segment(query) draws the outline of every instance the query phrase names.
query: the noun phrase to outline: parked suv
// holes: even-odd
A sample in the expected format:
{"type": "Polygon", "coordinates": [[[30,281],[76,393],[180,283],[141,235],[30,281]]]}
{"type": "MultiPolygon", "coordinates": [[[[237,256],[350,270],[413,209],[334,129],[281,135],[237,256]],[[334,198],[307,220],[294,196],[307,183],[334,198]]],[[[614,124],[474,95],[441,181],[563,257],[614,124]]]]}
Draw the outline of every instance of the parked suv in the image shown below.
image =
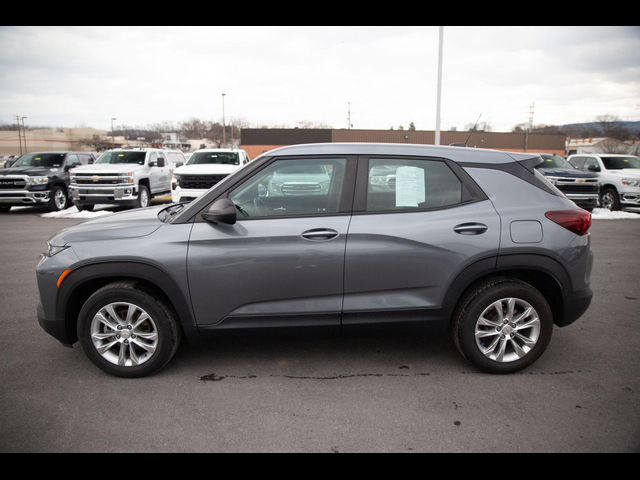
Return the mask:
{"type": "Polygon", "coordinates": [[[557,155],[547,154],[541,154],[543,161],[540,165],[536,167],[542,174],[571,200],[579,206],[590,212],[599,205],[600,189],[598,176],[594,173],[580,171],[565,159],[557,155]]]}
{"type": "Polygon", "coordinates": [[[12,167],[0,170],[0,212],[5,213],[15,206],[32,206],[36,205],[47,206],[50,211],[58,211],[66,209],[71,205],[69,192],[70,176],[71,170],[82,165],[87,165],[95,160],[92,154],[84,152],[39,152],[22,155],[12,167]]]}
{"type": "Polygon", "coordinates": [[[154,149],[114,149],[104,153],[93,165],[76,169],[73,173],[71,181],[71,189],[73,202],[79,211],[86,210],[91,211],[96,204],[110,204],[138,208],[144,208],[149,206],[152,198],[169,194],[171,190],[171,180],[174,168],[167,151],[154,149]]]}
{"type": "Polygon", "coordinates": [[[219,182],[249,162],[249,158],[244,150],[228,149],[202,149],[193,153],[185,165],[175,170],[172,181],[172,202],[186,202],[194,200],[205,193],[219,182]]]}
{"type": "Polygon", "coordinates": [[[547,348],[555,325],[565,328],[583,315],[591,301],[590,276],[593,262],[589,235],[591,215],[570,201],[535,169],[541,157],[487,150],[432,146],[339,143],[284,147],[267,153],[230,175],[192,203],[150,208],[97,219],[67,229],[52,238],[36,270],[41,300],[37,315],[42,328],[66,345],[79,341],[90,360],[112,376],[139,377],[157,372],[172,358],[183,336],[191,343],[206,342],[229,330],[287,327],[321,327],[343,331],[370,324],[421,322],[451,326],[455,343],[466,359],[481,370],[493,373],[513,373],[532,365],[547,348]],[[291,195],[271,195],[266,184],[292,169],[312,175],[320,168],[329,176],[327,188],[291,195]],[[384,189],[379,188],[380,176],[391,178],[384,189]]]}
{"type": "Polygon", "coordinates": [[[572,155],[567,159],[572,165],[581,170],[596,173],[601,183],[601,207],[614,211],[625,210],[640,212],[640,158],[634,156],[609,154],[581,154],[579,155],[572,155]]]}

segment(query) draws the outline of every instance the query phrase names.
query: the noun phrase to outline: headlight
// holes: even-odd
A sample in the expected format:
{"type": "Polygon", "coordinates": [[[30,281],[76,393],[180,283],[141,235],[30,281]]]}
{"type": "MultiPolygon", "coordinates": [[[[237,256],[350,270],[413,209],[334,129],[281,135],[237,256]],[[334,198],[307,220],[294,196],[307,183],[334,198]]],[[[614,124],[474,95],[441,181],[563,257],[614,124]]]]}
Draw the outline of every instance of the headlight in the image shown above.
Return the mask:
{"type": "Polygon", "coordinates": [[[389,184],[389,177],[385,176],[372,176],[370,179],[370,184],[376,186],[384,186],[389,184]]]}
{"type": "Polygon", "coordinates": [[[55,246],[47,242],[48,249],[47,254],[48,257],[52,257],[65,250],[70,247],[68,246],[55,246]]]}
{"type": "Polygon", "coordinates": [[[640,187],[640,179],[623,179],[622,182],[622,184],[627,186],[634,187],[640,187]]]}
{"type": "Polygon", "coordinates": [[[48,177],[44,177],[40,176],[42,177],[29,177],[29,183],[32,185],[43,185],[48,183],[49,182],[49,178],[48,177]]]}

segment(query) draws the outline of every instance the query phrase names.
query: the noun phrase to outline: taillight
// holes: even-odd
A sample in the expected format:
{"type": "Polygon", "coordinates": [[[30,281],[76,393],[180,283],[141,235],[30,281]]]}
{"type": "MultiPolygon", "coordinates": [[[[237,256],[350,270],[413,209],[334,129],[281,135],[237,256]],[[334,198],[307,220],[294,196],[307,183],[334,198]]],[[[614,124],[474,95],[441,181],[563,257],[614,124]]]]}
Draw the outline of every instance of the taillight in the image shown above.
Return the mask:
{"type": "Polygon", "coordinates": [[[575,210],[571,210],[551,211],[546,213],[545,215],[548,219],[574,233],[580,236],[587,234],[591,226],[592,218],[590,213],[581,209],[577,209],[575,210]]]}

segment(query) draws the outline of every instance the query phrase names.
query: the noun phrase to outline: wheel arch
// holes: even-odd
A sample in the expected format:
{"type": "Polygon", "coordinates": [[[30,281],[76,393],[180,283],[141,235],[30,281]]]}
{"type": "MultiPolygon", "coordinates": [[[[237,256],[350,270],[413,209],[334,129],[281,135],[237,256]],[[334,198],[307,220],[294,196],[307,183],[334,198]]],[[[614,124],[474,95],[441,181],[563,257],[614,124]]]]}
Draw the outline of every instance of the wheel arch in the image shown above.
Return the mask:
{"type": "Polygon", "coordinates": [[[450,319],[458,306],[475,286],[492,278],[505,277],[515,278],[529,284],[541,292],[550,304],[554,318],[554,324],[563,325],[565,317],[565,299],[564,290],[573,291],[570,278],[564,266],[556,260],[548,256],[537,254],[514,254],[512,255],[502,255],[481,260],[465,268],[451,284],[445,296],[443,307],[446,317],[450,319]]]}
{"type": "Polygon", "coordinates": [[[104,286],[117,281],[135,281],[147,289],[162,296],[175,313],[190,344],[198,344],[202,342],[194,316],[189,302],[176,283],[166,272],[155,266],[139,262],[111,262],[86,265],[75,270],[66,277],[59,290],[56,305],[56,318],[63,319],[69,340],[74,344],[77,340],[77,319],[82,307],[91,295],[104,286]]]}

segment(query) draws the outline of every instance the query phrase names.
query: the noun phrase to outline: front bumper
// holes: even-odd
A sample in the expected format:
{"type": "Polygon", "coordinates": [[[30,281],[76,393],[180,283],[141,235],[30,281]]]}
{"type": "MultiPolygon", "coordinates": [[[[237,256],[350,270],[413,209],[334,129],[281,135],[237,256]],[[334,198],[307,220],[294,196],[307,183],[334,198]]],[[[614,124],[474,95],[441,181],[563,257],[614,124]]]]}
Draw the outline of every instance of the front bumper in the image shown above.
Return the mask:
{"type": "Polygon", "coordinates": [[[132,185],[126,186],[110,186],[100,187],[77,185],[72,185],[70,188],[73,201],[80,204],[120,204],[124,205],[137,202],[138,198],[138,192],[136,187],[132,185]]]}
{"type": "Polygon", "coordinates": [[[46,203],[49,202],[50,196],[50,191],[39,191],[17,190],[6,191],[0,191],[0,205],[17,206],[26,206],[46,203]]]}
{"type": "Polygon", "coordinates": [[[599,200],[600,196],[596,193],[590,194],[579,194],[565,193],[565,196],[571,200],[577,205],[582,208],[595,208],[599,206],[599,200]]]}
{"type": "Polygon", "coordinates": [[[171,193],[173,202],[176,203],[195,200],[209,191],[204,189],[190,189],[182,188],[179,186],[175,186],[171,193]]]}
{"type": "Polygon", "coordinates": [[[47,319],[43,308],[41,304],[38,304],[37,309],[37,314],[38,322],[45,332],[52,336],[62,343],[65,346],[72,347],[72,342],[70,338],[69,332],[67,332],[67,326],[64,320],[55,319],[53,320],[47,319]]]}
{"type": "Polygon", "coordinates": [[[640,193],[620,193],[620,203],[623,209],[627,209],[631,210],[636,211],[640,210],[640,193]]]}

